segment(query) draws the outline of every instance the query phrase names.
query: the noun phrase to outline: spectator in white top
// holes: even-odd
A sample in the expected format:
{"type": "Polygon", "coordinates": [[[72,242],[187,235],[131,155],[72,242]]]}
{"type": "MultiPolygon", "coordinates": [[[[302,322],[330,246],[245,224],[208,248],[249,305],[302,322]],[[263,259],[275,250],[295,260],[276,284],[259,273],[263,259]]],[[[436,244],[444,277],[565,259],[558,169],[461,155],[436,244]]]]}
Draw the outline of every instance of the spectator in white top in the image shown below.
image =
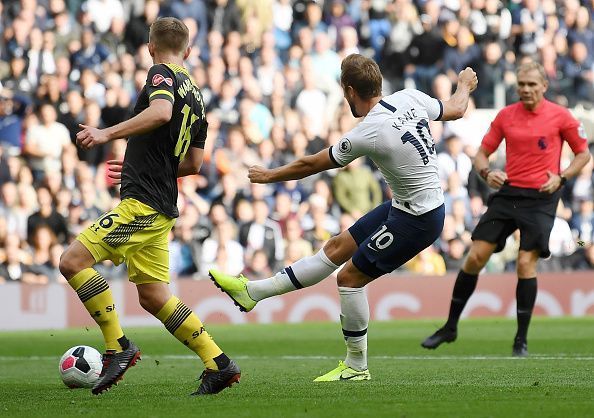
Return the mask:
{"type": "Polygon", "coordinates": [[[121,1],[115,0],[88,0],[83,6],[86,10],[98,33],[104,33],[110,29],[113,19],[125,19],[124,12],[121,1]]]}
{"type": "Polygon", "coordinates": [[[321,135],[326,126],[326,97],[322,91],[316,87],[316,74],[312,71],[303,71],[302,76],[303,84],[303,88],[297,97],[296,103],[296,107],[301,116],[305,116],[307,119],[316,135],[321,135]]]}
{"type": "Polygon", "coordinates": [[[463,152],[463,145],[461,140],[457,135],[452,135],[444,139],[445,151],[438,154],[439,175],[441,182],[446,182],[451,173],[456,172],[464,185],[468,184],[468,178],[469,174],[472,169],[472,162],[469,156],[463,152]]]}
{"type": "Polygon", "coordinates": [[[46,171],[61,170],[61,155],[64,149],[72,145],[71,144],[69,132],[65,126],[57,121],[57,113],[53,106],[47,104],[43,104],[39,111],[40,124],[35,125],[30,128],[27,135],[24,150],[24,154],[29,157],[31,169],[36,180],[41,180],[45,175],[46,171]]]}

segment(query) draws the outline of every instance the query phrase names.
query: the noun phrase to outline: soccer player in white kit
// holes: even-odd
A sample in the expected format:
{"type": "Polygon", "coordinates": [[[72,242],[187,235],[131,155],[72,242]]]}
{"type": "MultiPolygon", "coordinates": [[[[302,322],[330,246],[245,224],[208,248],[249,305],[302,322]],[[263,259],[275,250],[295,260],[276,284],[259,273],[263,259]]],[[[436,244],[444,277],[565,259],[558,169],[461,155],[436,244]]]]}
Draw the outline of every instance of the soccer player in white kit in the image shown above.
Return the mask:
{"type": "Polygon", "coordinates": [[[367,331],[369,319],[369,309],[364,286],[379,277],[394,270],[412,258],[436,240],[442,231],[444,218],[444,199],[438,175],[437,157],[428,124],[429,120],[452,120],[462,117],[466,110],[470,93],[476,88],[478,82],[474,70],[467,68],[460,72],[456,91],[448,101],[442,102],[414,89],[406,89],[385,97],[381,96],[382,76],[375,61],[354,53],[344,59],[341,66],[341,85],[353,116],[365,118],[335,145],[314,155],[303,157],[284,166],[271,169],[255,166],[249,169],[249,180],[254,183],[268,183],[299,179],[330,169],[345,166],[355,159],[364,156],[371,159],[383,175],[393,194],[393,199],[383,203],[362,217],[349,229],[330,239],[317,254],[299,260],[268,279],[251,281],[243,276],[234,277],[211,269],[210,275],[215,284],[231,297],[242,311],[249,311],[262,299],[314,285],[327,277],[344,264],[337,277],[341,306],[341,325],[347,348],[346,358],[334,369],[313,381],[370,380],[370,374],[367,365],[367,331]]]}

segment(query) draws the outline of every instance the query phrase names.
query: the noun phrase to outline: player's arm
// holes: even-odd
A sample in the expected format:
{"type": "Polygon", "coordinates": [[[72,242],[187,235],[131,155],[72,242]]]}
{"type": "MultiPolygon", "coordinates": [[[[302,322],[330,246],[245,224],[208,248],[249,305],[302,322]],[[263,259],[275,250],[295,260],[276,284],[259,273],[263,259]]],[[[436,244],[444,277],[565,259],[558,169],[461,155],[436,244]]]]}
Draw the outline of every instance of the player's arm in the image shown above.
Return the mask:
{"type": "Polygon", "coordinates": [[[269,169],[259,166],[253,166],[249,168],[248,177],[252,183],[271,183],[292,180],[298,180],[329,169],[340,167],[331,157],[331,148],[320,151],[316,154],[303,157],[288,164],[277,168],[269,169]]]}
{"type": "Polygon", "coordinates": [[[137,115],[130,119],[108,128],[100,129],[80,124],[82,130],[76,134],[77,144],[83,148],[88,149],[100,144],[106,143],[112,140],[142,134],[153,130],[170,121],[172,115],[173,105],[169,100],[163,99],[153,99],[147,108],[137,115]]]}
{"type": "Polygon", "coordinates": [[[562,128],[560,130],[560,135],[563,140],[569,144],[574,156],[569,166],[558,174],[547,170],[548,179],[540,188],[541,192],[553,193],[563,186],[568,179],[578,175],[585,165],[590,161],[591,155],[588,148],[588,139],[583,125],[571,115],[569,111],[565,110],[564,115],[562,128]]]}
{"type": "Polygon", "coordinates": [[[459,73],[458,77],[458,81],[455,93],[451,96],[449,100],[443,102],[443,113],[440,120],[446,121],[458,119],[462,117],[466,111],[470,95],[477,88],[478,80],[476,74],[471,68],[468,67],[459,73]]]}
{"type": "Polygon", "coordinates": [[[190,147],[189,148],[183,161],[181,161],[178,167],[178,178],[196,174],[198,174],[200,170],[203,160],[204,152],[204,148],[190,147]]]}

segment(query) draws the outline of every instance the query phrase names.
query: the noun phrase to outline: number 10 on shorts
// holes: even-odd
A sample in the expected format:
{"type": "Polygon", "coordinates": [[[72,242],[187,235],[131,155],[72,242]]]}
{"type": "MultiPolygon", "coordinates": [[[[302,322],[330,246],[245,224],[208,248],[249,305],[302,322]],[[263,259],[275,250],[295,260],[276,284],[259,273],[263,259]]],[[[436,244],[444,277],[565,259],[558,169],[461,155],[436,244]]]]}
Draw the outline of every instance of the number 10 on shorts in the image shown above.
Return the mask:
{"type": "Polygon", "coordinates": [[[377,249],[372,246],[370,242],[366,245],[371,249],[375,251],[384,249],[391,245],[394,239],[393,233],[387,231],[387,225],[383,225],[371,238],[372,241],[377,249]]]}

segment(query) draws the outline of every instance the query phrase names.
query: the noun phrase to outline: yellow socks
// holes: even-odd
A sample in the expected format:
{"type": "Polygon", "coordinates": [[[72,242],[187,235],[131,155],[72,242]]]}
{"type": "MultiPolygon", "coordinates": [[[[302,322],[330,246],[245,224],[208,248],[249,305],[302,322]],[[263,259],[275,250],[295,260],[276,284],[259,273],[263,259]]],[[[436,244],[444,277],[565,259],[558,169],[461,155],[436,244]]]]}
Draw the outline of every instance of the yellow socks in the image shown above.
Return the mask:
{"type": "Polygon", "coordinates": [[[107,350],[115,350],[118,352],[123,351],[119,341],[124,335],[118,319],[112,294],[108,284],[102,276],[97,271],[92,268],[88,268],[81,271],[69,280],[69,284],[77,293],[86,308],[100,328],[104,337],[107,350]]]}
{"type": "Polygon", "coordinates": [[[206,331],[200,319],[182,302],[176,296],[172,296],[159,312],[155,315],[164,325],[166,329],[185,345],[200,357],[207,368],[214,370],[218,370],[228,364],[228,359],[206,331]]]}

